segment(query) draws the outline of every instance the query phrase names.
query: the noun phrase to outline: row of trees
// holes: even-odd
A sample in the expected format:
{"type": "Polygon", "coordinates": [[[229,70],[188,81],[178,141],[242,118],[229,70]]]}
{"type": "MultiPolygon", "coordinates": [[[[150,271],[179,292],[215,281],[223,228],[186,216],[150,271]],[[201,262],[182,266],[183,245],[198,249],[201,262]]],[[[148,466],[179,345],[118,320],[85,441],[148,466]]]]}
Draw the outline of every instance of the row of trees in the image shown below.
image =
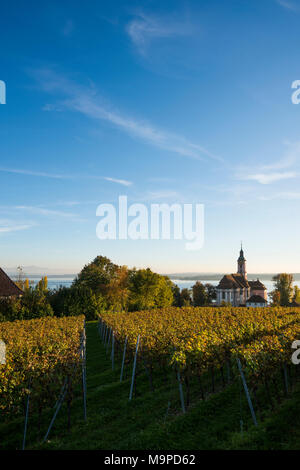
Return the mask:
{"type": "Polygon", "coordinates": [[[61,287],[55,290],[48,290],[48,284],[47,277],[43,277],[35,286],[26,277],[21,268],[18,268],[18,275],[15,282],[24,292],[23,296],[19,298],[0,299],[0,321],[12,321],[16,319],[27,319],[48,316],[64,316],[85,314],[88,320],[97,319],[100,312],[107,311],[133,311],[172,306],[200,306],[209,305],[215,296],[213,286],[209,284],[204,285],[197,281],[192,290],[186,289],[181,290],[167,277],[153,272],[149,269],[129,269],[125,266],[119,266],[111,262],[107,257],[97,256],[93,261],[85,266],[74,281],[71,287],[61,287]]]}
{"type": "Polygon", "coordinates": [[[191,289],[185,288],[184,287],[181,291],[178,286],[174,284],[173,290],[174,300],[173,305],[180,307],[187,306],[206,306],[211,305],[213,301],[216,297],[216,293],[215,288],[211,283],[203,284],[198,280],[192,287],[191,289]]]}
{"type": "Polygon", "coordinates": [[[277,306],[288,306],[292,304],[300,304],[300,290],[297,286],[293,286],[294,279],[292,274],[280,273],[272,278],[274,285],[274,290],[270,293],[271,301],[272,305],[277,306]]]}
{"type": "Polygon", "coordinates": [[[18,298],[0,298],[0,321],[13,321],[17,319],[22,320],[52,316],[53,312],[49,299],[49,295],[47,279],[46,277],[41,279],[35,287],[26,279],[19,277],[16,283],[23,291],[23,295],[18,298]]]}
{"type": "MultiPolygon", "coordinates": [[[[29,282],[20,268],[16,282],[24,293],[22,297],[13,299],[0,299],[0,321],[8,320],[37,318],[45,316],[64,316],[85,314],[88,320],[96,319],[99,313],[106,311],[133,311],[172,306],[182,307],[187,306],[206,306],[211,305],[216,296],[214,285],[196,282],[191,289],[184,288],[182,290],[167,277],[153,272],[149,269],[129,269],[125,266],[119,266],[113,263],[107,257],[99,256],[85,266],[74,281],[71,287],[61,287],[55,290],[48,290],[47,277],[42,278],[35,287],[29,282]]],[[[282,273],[273,277],[274,289],[270,295],[272,305],[285,306],[300,304],[300,290],[297,286],[293,286],[293,274],[282,273]]]]}
{"type": "Polygon", "coordinates": [[[129,269],[125,266],[119,266],[113,263],[107,257],[99,256],[85,266],[74,281],[70,288],[62,287],[48,295],[55,315],[75,315],[84,312],[88,319],[94,319],[102,311],[135,311],[161,307],[195,305],[209,305],[214,297],[213,286],[209,285],[204,286],[198,282],[193,287],[192,292],[187,289],[180,290],[168,277],[153,272],[149,269],[129,269]]]}

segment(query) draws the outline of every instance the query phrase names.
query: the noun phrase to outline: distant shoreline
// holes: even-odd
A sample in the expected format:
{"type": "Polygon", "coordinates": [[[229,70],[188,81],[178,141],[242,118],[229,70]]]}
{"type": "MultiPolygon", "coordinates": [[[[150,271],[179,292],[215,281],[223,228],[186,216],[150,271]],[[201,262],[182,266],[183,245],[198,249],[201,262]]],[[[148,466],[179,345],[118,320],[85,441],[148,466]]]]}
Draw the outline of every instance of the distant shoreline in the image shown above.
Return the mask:
{"type": "MultiPolygon", "coordinates": [[[[226,273],[176,273],[162,275],[168,276],[171,280],[194,281],[219,281],[226,273]]],[[[31,279],[41,279],[41,277],[47,276],[48,279],[74,279],[79,274],[52,274],[42,273],[28,274],[27,275],[25,271],[25,276],[31,279]]],[[[248,279],[251,280],[259,278],[261,280],[271,280],[277,273],[248,273],[248,279]]],[[[300,273],[291,273],[293,276],[295,281],[300,281],[300,273]]],[[[17,273],[7,273],[13,277],[17,276],[17,273]]]]}
{"type": "MultiPolygon", "coordinates": [[[[191,275],[182,273],[176,274],[165,274],[172,280],[193,281],[203,281],[201,280],[209,281],[209,280],[213,281],[217,281],[221,279],[226,273],[219,273],[207,274],[203,273],[195,274],[191,275]]],[[[249,280],[260,278],[258,279],[262,280],[272,280],[273,277],[279,273],[248,273],[247,276],[249,280]]],[[[300,281],[300,273],[291,273],[295,281],[300,281]]]]}

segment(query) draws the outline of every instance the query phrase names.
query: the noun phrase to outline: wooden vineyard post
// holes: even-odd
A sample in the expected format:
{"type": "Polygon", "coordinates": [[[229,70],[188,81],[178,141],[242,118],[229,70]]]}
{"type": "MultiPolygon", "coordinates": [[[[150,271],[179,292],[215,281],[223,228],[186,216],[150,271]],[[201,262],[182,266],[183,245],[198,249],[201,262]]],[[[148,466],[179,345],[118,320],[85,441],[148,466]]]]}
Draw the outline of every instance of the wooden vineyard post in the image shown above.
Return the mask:
{"type": "Polygon", "coordinates": [[[113,329],[109,328],[108,341],[107,339],[106,352],[108,353],[110,341],[111,339],[112,330],[113,329]]]}
{"type": "Polygon", "coordinates": [[[99,319],[101,327],[100,325],[100,329],[99,333],[100,337],[100,340],[103,341],[103,325],[104,327],[102,319],[99,319]]]}
{"type": "Polygon", "coordinates": [[[67,382],[66,380],[63,392],[60,397],[57,403],[55,411],[45,436],[43,440],[43,443],[45,443],[48,437],[53,425],[57,415],[61,407],[66,395],[67,391],[67,382]]]}
{"type": "Polygon", "coordinates": [[[237,358],[237,362],[240,374],[245,392],[250,410],[251,412],[252,418],[255,426],[257,426],[257,421],[255,413],[251,399],[250,395],[245,378],[242,368],[241,363],[239,358],[237,358]]]}
{"type": "Polygon", "coordinates": [[[123,378],[124,367],[126,355],[127,342],[128,340],[127,336],[126,336],[124,344],[124,348],[123,353],[122,363],[120,377],[120,382],[122,382],[123,378]]]}
{"type": "Polygon", "coordinates": [[[28,397],[27,395],[26,412],[25,417],[24,430],[23,439],[22,450],[25,450],[26,440],[27,430],[28,424],[29,406],[30,394],[31,388],[31,380],[30,378],[29,384],[28,397]]]}
{"type": "Polygon", "coordinates": [[[106,324],[105,326],[104,341],[104,346],[106,346],[108,334],[108,328],[106,324]]]}
{"type": "Polygon", "coordinates": [[[111,357],[112,366],[112,370],[114,370],[114,354],[115,350],[114,352],[115,341],[114,332],[112,332],[112,342],[111,357]]]}
{"type": "Polygon", "coordinates": [[[132,400],[133,390],[135,379],[136,366],[138,350],[139,346],[140,335],[138,335],[137,340],[135,353],[133,366],[132,377],[131,386],[130,391],[129,398],[130,402],[132,400]]]}
{"type": "Polygon", "coordinates": [[[102,323],[102,331],[101,336],[103,344],[104,343],[106,328],[106,326],[103,320],[102,323]]]}
{"type": "Polygon", "coordinates": [[[179,386],[179,390],[181,405],[183,413],[185,413],[186,412],[184,400],[183,390],[182,385],[180,372],[178,370],[177,373],[177,378],[179,386]]]}

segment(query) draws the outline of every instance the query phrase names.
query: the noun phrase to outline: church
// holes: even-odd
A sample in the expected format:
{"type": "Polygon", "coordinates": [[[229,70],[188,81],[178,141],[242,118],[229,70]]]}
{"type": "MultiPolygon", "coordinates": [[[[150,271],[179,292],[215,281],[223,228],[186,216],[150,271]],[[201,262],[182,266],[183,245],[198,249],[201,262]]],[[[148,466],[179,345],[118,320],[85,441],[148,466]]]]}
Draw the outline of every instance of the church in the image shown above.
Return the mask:
{"type": "Polygon", "coordinates": [[[251,281],[247,279],[246,261],[242,246],[241,247],[240,254],[237,263],[237,273],[225,275],[223,277],[216,288],[217,297],[216,304],[220,305],[225,302],[229,303],[233,306],[264,307],[267,305],[267,290],[263,283],[259,279],[251,281]]]}

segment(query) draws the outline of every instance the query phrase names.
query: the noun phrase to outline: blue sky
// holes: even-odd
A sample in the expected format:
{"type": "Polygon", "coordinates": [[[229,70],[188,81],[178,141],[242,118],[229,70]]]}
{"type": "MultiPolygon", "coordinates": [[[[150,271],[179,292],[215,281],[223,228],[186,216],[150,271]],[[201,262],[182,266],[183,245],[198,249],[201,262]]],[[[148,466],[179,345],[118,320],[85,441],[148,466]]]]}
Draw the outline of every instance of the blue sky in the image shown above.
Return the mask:
{"type": "Polygon", "coordinates": [[[298,215],[300,198],[300,107],[291,103],[292,82],[300,78],[300,1],[290,0],[112,1],[12,1],[0,6],[0,77],[7,85],[7,105],[0,105],[0,248],[2,266],[35,265],[74,273],[98,254],[106,255],[119,264],[142,267],[148,266],[160,272],[226,272],[235,270],[240,241],[244,243],[249,272],[300,272],[300,220],[298,215]],[[127,195],[129,202],[156,203],[203,203],[205,207],[205,243],[200,251],[187,252],[183,241],[99,240],[96,236],[96,208],[99,203],[117,203],[119,195],[127,195]]]}

